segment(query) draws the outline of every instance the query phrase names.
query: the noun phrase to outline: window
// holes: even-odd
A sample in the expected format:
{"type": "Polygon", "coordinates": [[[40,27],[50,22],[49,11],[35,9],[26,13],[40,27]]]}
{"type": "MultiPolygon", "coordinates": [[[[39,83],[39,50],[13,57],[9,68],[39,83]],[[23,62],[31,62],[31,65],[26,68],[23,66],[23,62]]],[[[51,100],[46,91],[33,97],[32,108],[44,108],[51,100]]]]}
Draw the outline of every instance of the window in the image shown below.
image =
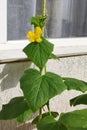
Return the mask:
{"type": "MultiPolygon", "coordinates": [[[[83,37],[87,36],[87,0],[47,0],[47,9],[48,17],[47,32],[49,37],[53,38],[57,38],[74,37],[83,37]]],[[[39,6],[41,7],[40,4],[41,6],[40,0],[37,0],[37,8],[36,8],[38,13],[41,12],[41,8],[39,8],[39,6]]]]}
{"type": "MultiPolygon", "coordinates": [[[[47,33],[48,37],[53,38],[71,37],[83,37],[87,36],[87,0],[54,0],[56,1],[51,0],[47,0],[47,12],[48,16],[47,33]]],[[[25,0],[27,1],[21,0],[7,0],[7,39],[10,40],[17,40],[26,39],[26,33],[28,29],[32,29],[32,27],[29,20],[30,19],[32,15],[39,14],[41,14],[42,2],[41,0],[37,0],[35,3],[35,0],[25,0]]]]}
{"type": "Polygon", "coordinates": [[[29,20],[30,20],[30,19],[34,14],[35,16],[35,11],[36,7],[35,0],[7,0],[7,39],[10,40],[21,40],[26,39],[26,32],[30,29],[32,29],[32,27],[29,20]]]}
{"type": "Polygon", "coordinates": [[[7,8],[6,3],[8,1],[4,0],[3,0],[0,5],[0,43],[7,41],[6,40],[6,32],[7,34],[6,25],[6,12],[7,8]]]}
{"type": "MultiPolygon", "coordinates": [[[[55,53],[60,56],[78,55],[83,54],[87,54],[87,37],[86,39],[87,33],[87,1],[85,0],[66,0],[66,3],[65,0],[47,0],[47,6],[48,10],[47,12],[49,17],[48,18],[48,23],[46,31],[45,31],[49,38],[51,38],[50,41],[52,41],[55,45],[55,53]],[[77,37],[79,38],[74,38],[77,37]]],[[[2,63],[4,59],[5,61],[10,60],[16,60],[26,58],[24,54],[22,53],[22,49],[27,43],[28,45],[28,41],[25,36],[27,31],[30,29],[32,29],[32,27],[29,20],[31,16],[36,14],[41,13],[41,7],[43,7],[39,5],[42,5],[41,0],[2,0],[0,4],[0,18],[1,16],[0,25],[0,29],[1,27],[0,34],[0,60],[2,63]]]]}

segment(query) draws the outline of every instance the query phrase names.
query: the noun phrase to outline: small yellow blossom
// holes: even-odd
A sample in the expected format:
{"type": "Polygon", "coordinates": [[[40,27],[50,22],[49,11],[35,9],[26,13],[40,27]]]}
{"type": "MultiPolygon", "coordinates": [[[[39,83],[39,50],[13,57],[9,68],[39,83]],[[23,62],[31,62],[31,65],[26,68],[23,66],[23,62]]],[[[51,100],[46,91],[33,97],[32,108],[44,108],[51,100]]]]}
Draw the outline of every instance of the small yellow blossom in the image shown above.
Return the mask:
{"type": "Polygon", "coordinates": [[[42,33],[42,31],[40,27],[36,27],[35,30],[35,32],[30,31],[28,32],[27,33],[27,38],[29,38],[30,42],[36,42],[40,43],[42,41],[41,37],[42,33]]]}
{"type": "Polygon", "coordinates": [[[36,27],[35,30],[35,34],[40,35],[42,34],[42,31],[40,27],[36,27]]]}
{"type": "Polygon", "coordinates": [[[39,43],[43,40],[41,38],[37,38],[36,41],[36,42],[40,42],[39,43]]]}
{"type": "Polygon", "coordinates": [[[27,33],[27,36],[30,40],[30,42],[34,42],[34,38],[35,38],[34,32],[30,31],[27,33]]]}

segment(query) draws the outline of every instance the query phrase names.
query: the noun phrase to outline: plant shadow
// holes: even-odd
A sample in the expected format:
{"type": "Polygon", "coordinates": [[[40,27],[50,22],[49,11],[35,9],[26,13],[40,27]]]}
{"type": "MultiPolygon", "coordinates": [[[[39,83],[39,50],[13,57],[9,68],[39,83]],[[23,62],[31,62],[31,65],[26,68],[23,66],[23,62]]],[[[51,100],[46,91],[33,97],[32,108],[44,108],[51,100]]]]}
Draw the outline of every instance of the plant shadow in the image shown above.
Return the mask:
{"type": "Polygon", "coordinates": [[[4,66],[1,73],[0,74],[0,83],[1,91],[3,91],[7,89],[16,87],[20,79],[20,78],[23,74],[25,69],[26,69],[31,66],[31,62],[22,62],[18,63],[9,63],[2,66],[4,66]]]}

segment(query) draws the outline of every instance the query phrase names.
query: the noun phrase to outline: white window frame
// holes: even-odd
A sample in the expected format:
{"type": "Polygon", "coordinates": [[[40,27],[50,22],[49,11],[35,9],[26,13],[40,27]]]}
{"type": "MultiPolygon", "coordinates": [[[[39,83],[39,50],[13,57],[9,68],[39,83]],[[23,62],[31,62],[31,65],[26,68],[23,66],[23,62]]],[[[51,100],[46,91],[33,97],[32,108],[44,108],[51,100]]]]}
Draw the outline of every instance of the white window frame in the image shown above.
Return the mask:
{"type": "MultiPolygon", "coordinates": [[[[26,55],[23,53],[22,49],[29,43],[28,40],[16,41],[7,41],[7,0],[2,0],[2,2],[0,4],[0,63],[12,62],[16,61],[25,60],[27,59],[26,55]]],[[[87,53],[87,37],[81,37],[79,38],[65,38],[53,39],[49,39],[50,42],[54,43],[54,53],[60,57],[72,56],[79,55],[86,55],[87,53]]]]}

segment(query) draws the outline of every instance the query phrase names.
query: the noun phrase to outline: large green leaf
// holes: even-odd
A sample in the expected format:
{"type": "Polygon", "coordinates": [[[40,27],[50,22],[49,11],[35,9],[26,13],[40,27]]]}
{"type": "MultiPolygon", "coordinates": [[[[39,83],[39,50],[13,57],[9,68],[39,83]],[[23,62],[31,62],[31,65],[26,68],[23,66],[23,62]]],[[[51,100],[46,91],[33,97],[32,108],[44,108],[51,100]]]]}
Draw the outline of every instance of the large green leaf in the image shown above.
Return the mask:
{"type": "Polygon", "coordinates": [[[32,110],[30,109],[24,112],[24,113],[17,117],[17,121],[21,123],[26,122],[32,114],[32,110]]]}
{"type": "Polygon", "coordinates": [[[32,110],[35,111],[43,105],[51,98],[64,91],[66,88],[65,84],[64,84],[62,79],[59,75],[49,72],[48,71],[45,75],[41,75],[39,71],[33,69],[30,69],[26,70],[24,74],[20,80],[21,89],[22,89],[26,99],[27,99],[27,101],[29,104],[32,110]]]}
{"type": "Polygon", "coordinates": [[[57,122],[52,116],[48,116],[42,119],[37,125],[38,130],[87,130],[87,109],[82,109],[84,110],[78,110],[71,112],[61,114],[59,119],[57,122]]]}
{"type": "Polygon", "coordinates": [[[43,68],[50,56],[53,50],[53,44],[48,41],[42,37],[42,42],[40,43],[34,42],[26,46],[23,50],[30,60],[34,62],[34,64],[40,68],[41,70],[43,68]]]}
{"type": "Polygon", "coordinates": [[[87,91],[87,86],[86,82],[84,82],[80,80],[73,78],[63,78],[64,82],[67,87],[68,90],[75,89],[73,90],[78,90],[83,92],[87,91]]]}
{"type": "Polygon", "coordinates": [[[85,95],[81,95],[74,98],[70,100],[70,105],[77,106],[75,105],[83,104],[87,105],[87,94],[83,94],[85,95]]]}
{"type": "Polygon", "coordinates": [[[82,109],[84,110],[78,110],[71,112],[66,113],[61,115],[59,121],[59,123],[64,125],[67,129],[68,130],[87,130],[87,109],[82,109]]]}
{"type": "Polygon", "coordinates": [[[56,120],[51,116],[47,116],[41,120],[37,125],[38,130],[58,130],[58,128],[56,124],[56,120]]]}
{"type": "Polygon", "coordinates": [[[59,123],[58,124],[58,120],[57,122],[52,116],[48,116],[44,118],[43,118],[37,125],[38,130],[69,130],[67,129],[66,128],[63,124],[59,123]]]}
{"type": "Polygon", "coordinates": [[[25,97],[15,97],[17,98],[13,98],[8,104],[5,105],[4,104],[0,113],[0,119],[3,120],[12,119],[17,117],[23,113],[27,110],[29,110],[30,109],[26,102],[27,101],[23,98],[25,97]]]}

